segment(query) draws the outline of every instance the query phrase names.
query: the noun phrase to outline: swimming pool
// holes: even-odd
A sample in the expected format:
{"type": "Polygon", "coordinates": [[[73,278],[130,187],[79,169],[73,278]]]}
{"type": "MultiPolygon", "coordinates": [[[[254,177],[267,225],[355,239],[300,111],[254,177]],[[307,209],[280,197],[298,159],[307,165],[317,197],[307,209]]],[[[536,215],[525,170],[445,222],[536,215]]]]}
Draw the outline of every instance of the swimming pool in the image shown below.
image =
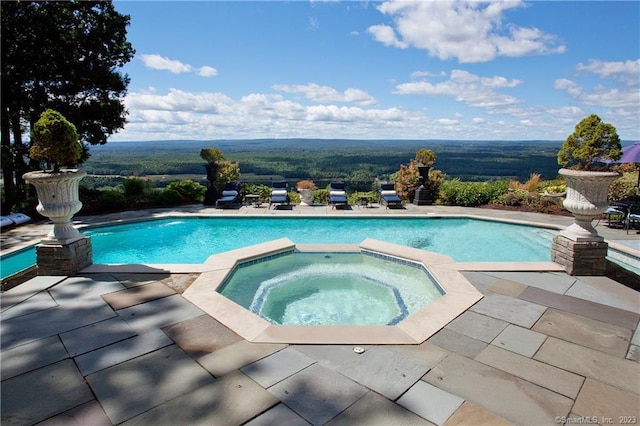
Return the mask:
{"type": "MultiPolygon", "coordinates": [[[[371,238],[448,255],[458,262],[476,261],[480,262],[509,261],[550,261],[551,243],[556,230],[515,224],[467,218],[337,218],[333,217],[259,218],[252,217],[242,218],[193,218],[175,217],[85,229],[81,231],[92,238],[93,252],[93,262],[97,264],[197,264],[202,263],[211,255],[276,239],[286,237],[296,243],[356,244],[367,238],[371,238]]],[[[2,277],[13,262],[19,260],[15,255],[2,256],[2,277]]],[[[35,257],[33,248],[24,252],[21,260],[32,261],[35,257]]]]}

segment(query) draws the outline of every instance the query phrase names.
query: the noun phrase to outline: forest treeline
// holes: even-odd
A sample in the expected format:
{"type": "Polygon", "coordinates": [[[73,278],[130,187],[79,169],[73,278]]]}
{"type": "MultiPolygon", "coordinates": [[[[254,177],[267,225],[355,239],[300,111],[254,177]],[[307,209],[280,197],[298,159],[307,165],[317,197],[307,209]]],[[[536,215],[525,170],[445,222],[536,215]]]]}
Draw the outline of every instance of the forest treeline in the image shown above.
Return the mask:
{"type": "Polygon", "coordinates": [[[90,159],[83,166],[90,175],[130,176],[179,175],[181,180],[186,175],[204,176],[204,162],[199,156],[201,148],[216,147],[223,152],[227,160],[239,162],[243,180],[250,182],[266,182],[277,176],[290,180],[309,179],[319,182],[341,179],[358,186],[373,182],[376,178],[385,179],[398,170],[401,164],[407,164],[419,148],[426,148],[436,152],[437,158],[434,167],[444,172],[448,177],[468,181],[483,181],[503,179],[527,180],[532,173],[539,173],[543,179],[555,179],[558,168],[556,155],[561,143],[557,141],[499,141],[391,140],[262,139],[258,140],[165,141],[133,142],[114,142],[101,146],[92,147],[90,159]]]}

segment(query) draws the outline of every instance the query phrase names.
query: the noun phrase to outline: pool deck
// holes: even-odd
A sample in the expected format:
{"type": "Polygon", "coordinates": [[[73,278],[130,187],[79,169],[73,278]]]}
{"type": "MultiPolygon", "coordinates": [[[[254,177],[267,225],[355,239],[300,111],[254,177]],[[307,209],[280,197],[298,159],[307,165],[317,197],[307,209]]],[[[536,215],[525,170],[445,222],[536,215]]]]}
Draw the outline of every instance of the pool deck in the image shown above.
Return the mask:
{"type": "MultiPolygon", "coordinates": [[[[485,297],[420,345],[354,345],[250,343],[181,296],[204,270],[196,266],[169,265],[106,267],[95,265],[73,277],[39,276],[1,294],[1,424],[74,424],[85,425],[120,424],[295,425],[350,424],[361,425],[424,424],[469,425],[594,423],[603,424],[637,424],[640,420],[640,293],[605,277],[569,276],[552,265],[533,269],[526,263],[464,264],[459,271],[485,297]],[[360,354],[353,350],[358,346],[365,350],[360,354]]],[[[223,210],[194,206],[75,218],[78,226],[176,214],[203,216],[272,215],[418,216],[459,215],[559,226],[571,224],[571,218],[518,212],[438,206],[407,206],[406,210],[355,206],[345,211],[324,206],[269,210],[265,206],[223,210]]],[[[51,229],[48,224],[29,224],[2,233],[3,252],[37,241],[51,229]]],[[[596,228],[611,244],[638,255],[640,248],[640,234],[606,227],[602,222],[596,228]]]]}

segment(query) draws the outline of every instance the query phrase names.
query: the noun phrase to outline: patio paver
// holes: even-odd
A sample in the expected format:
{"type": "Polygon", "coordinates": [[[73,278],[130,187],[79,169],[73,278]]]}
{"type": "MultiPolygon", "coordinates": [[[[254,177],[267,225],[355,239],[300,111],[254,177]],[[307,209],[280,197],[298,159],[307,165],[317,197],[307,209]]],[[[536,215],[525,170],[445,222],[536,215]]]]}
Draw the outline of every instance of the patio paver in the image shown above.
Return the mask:
{"type": "Polygon", "coordinates": [[[364,396],[328,423],[327,426],[352,425],[382,426],[397,425],[431,425],[432,423],[404,408],[373,392],[369,392],[364,396]]]}
{"type": "Polygon", "coordinates": [[[489,294],[469,309],[472,311],[527,328],[530,328],[542,315],[547,307],[500,294],[489,294]]]}
{"type": "Polygon", "coordinates": [[[2,411],[1,416],[3,425],[16,424],[32,424],[36,423],[93,399],[93,395],[72,360],[68,359],[2,381],[1,403],[2,411]]]}
{"type": "Polygon", "coordinates": [[[444,328],[427,340],[430,343],[461,355],[471,358],[475,358],[487,345],[487,343],[466,336],[448,329],[444,328]]]}
{"type": "Polygon", "coordinates": [[[42,426],[59,426],[80,425],[103,426],[110,426],[111,422],[100,405],[96,400],[93,400],[84,404],[80,405],[48,419],[37,425],[42,426]]]}
{"type": "Polygon", "coordinates": [[[103,408],[113,423],[119,423],[132,418],[174,398],[214,382],[216,380],[175,345],[171,345],[156,351],[97,372],[85,377],[103,408]]]}
{"type": "Polygon", "coordinates": [[[208,315],[201,315],[163,328],[164,333],[166,334],[188,354],[196,359],[209,354],[234,343],[241,341],[242,338],[213,318],[208,315]]]}
{"type": "Polygon", "coordinates": [[[287,344],[262,344],[252,343],[242,340],[238,342],[225,347],[210,354],[201,357],[197,359],[198,363],[204,368],[216,377],[220,377],[270,355],[287,347],[287,344]]]}
{"type": "Polygon", "coordinates": [[[201,310],[179,295],[174,295],[119,310],[117,314],[125,320],[132,328],[138,332],[143,332],[151,330],[155,328],[160,328],[180,322],[204,314],[201,310]]]}
{"type": "Polygon", "coordinates": [[[584,381],[583,377],[535,360],[517,354],[497,347],[493,345],[489,345],[474,360],[501,370],[558,393],[566,396],[570,398],[575,399],[584,381]]]}
{"type": "Polygon", "coordinates": [[[245,424],[245,426],[269,426],[276,425],[299,426],[307,426],[310,424],[285,405],[281,403],[274,407],[245,424]]]}
{"type": "Polygon", "coordinates": [[[636,312],[632,312],[578,298],[564,295],[560,295],[536,288],[528,287],[518,298],[541,305],[576,314],[581,315],[585,317],[635,330],[640,319],[640,314],[636,312]]]}
{"type": "Polygon", "coordinates": [[[537,360],[583,376],[592,378],[599,381],[636,394],[640,393],[640,363],[620,358],[598,351],[552,337],[549,337],[534,357],[537,360]]]}
{"type": "Polygon", "coordinates": [[[553,309],[548,309],[532,329],[533,330],[551,336],[614,355],[624,357],[628,350],[632,334],[631,330],[619,326],[598,321],[579,315],[560,311],[553,309]]]}
{"type": "Polygon", "coordinates": [[[337,371],[344,375],[392,400],[396,399],[424,375],[429,369],[425,366],[396,352],[381,347],[374,347],[364,352],[359,358],[340,367],[337,371]]]}
{"type": "Polygon", "coordinates": [[[451,322],[444,328],[446,328],[475,339],[488,343],[492,341],[505,329],[508,324],[507,322],[471,311],[466,311],[451,322]]]}
{"type": "Polygon", "coordinates": [[[102,296],[105,301],[115,310],[118,310],[164,297],[176,294],[174,290],[159,282],[156,282],[138,286],[131,288],[113,292],[102,296]]]}
{"type": "Polygon", "coordinates": [[[461,426],[465,425],[484,426],[509,426],[511,423],[500,417],[472,403],[465,401],[462,405],[445,423],[446,426],[461,426]]]}
{"type": "Polygon", "coordinates": [[[587,378],[579,394],[572,411],[578,415],[586,417],[597,417],[601,424],[636,424],[640,416],[640,395],[623,391],[615,387],[602,383],[590,378],[587,378]],[[612,421],[602,421],[609,418],[612,421]]]}
{"type": "Polygon", "coordinates": [[[531,357],[534,355],[543,343],[547,336],[543,334],[518,326],[510,324],[490,343],[493,345],[519,354],[524,356],[531,357]]]}
{"type": "Polygon", "coordinates": [[[94,323],[66,332],[60,334],[60,337],[69,354],[73,357],[111,344],[137,335],[124,320],[117,316],[103,321],[94,323]]]}
{"type": "Polygon", "coordinates": [[[84,354],[76,357],[75,360],[80,370],[85,376],[98,371],[151,352],[174,343],[160,330],[152,330],[136,336],[84,354]]]}
{"type": "Polygon", "coordinates": [[[0,357],[1,361],[0,366],[1,378],[4,380],[45,366],[70,357],[58,336],[52,336],[42,339],[0,352],[0,357]]]}
{"type": "Polygon", "coordinates": [[[313,365],[267,389],[294,411],[313,425],[322,425],[340,413],[367,393],[367,389],[353,382],[337,372],[317,364],[313,365]]]}
{"type": "Polygon", "coordinates": [[[183,393],[171,400],[137,416],[122,425],[192,425],[196,424],[205,425],[239,425],[263,412],[279,402],[274,396],[240,372],[235,372],[213,382],[183,393]]]}
{"type": "Polygon", "coordinates": [[[396,403],[416,413],[437,425],[442,425],[463,403],[464,399],[423,381],[419,381],[406,392],[396,403]]]}
{"type": "Polygon", "coordinates": [[[427,374],[423,380],[431,384],[481,406],[512,422],[523,424],[554,424],[556,416],[568,416],[573,403],[571,399],[497,369],[455,354],[451,354],[427,374]]]}
{"type": "Polygon", "coordinates": [[[242,368],[241,371],[266,389],[314,363],[313,359],[290,347],[282,350],[242,368]]]}

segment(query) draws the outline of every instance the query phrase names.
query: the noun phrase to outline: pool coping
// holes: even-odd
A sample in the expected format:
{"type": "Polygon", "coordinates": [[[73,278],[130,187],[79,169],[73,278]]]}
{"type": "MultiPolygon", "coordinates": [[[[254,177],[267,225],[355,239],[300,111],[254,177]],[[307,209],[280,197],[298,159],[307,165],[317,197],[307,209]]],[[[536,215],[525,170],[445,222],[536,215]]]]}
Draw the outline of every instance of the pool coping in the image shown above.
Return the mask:
{"type": "Polygon", "coordinates": [[[212,255],[205,263],[214,269],[201,274],[183,294],[186,299],[248,341],[255,343],[326,344],[420,344],[479,301],[483,296],[459,271],[451,257],[418,249],[371,239],[366,239],[358,245],[342,244],[296,244],[286,238],[212,255]],[[323,326],[277,325],[269,322],[216,292],[237,264],[261,257],[291,251],[348,251],[357,252],[365,250],[405,259],[423,264],[446,293],[432,303],[393,326],[323,326]]]}

